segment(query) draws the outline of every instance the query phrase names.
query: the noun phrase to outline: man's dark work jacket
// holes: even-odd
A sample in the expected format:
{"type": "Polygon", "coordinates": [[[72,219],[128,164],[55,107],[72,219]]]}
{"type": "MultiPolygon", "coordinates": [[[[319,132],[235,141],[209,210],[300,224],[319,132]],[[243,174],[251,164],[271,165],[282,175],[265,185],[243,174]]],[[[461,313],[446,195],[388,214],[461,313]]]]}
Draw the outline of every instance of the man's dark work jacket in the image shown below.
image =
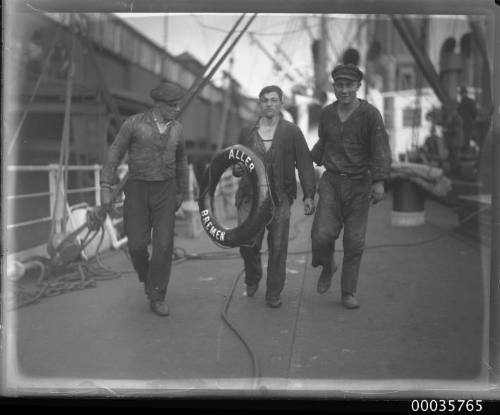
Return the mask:
{"type": "MultiPolygon", "coordinates": [[[[242,129],[238,141],[242,145],[247,147],[254,151],[263,158],[270,181],[272,193],[277,198],[276,203],[281,203],[282,198],[285,194],[291,202],[297,197],[297,187],[295,169],[296,167],[303,192],[305,198],[314,198],[315,192],[315,176],[311,156],[304,137],[300,129],[294,124],[285,120],[281,116],[275,131],[270,149],[266,152],[264,145],[258,133],[259,122],[242,129]]],[[[240,184],[236,197],[237,206],[245,197],[251,197],[252,191],[248,176],[244,175],[240,184]]]]}
{"type": "Polygon", "coordinates": [[[320,116],[318,131],[319,139],[311,151],[313,161],[320,165],[324,165],[327,171],[337,174],[342,174],[351,177],[363,177],[371,174],[372,181],[381,181],[389,178],[391,162],[391,152],[386,131],[381,114],[375,107],[364,100],[360,99],[360,104],[345,121],[341,122],[337,112],[338,102],[333,103],[325,107],[320,116]]]}
{"type": "Polygon", "coordinates": [[[170,121],[165,132],[160,133],[154,119],[152,109],[143,113],[136,114],[127,118],[122,125],[113,143],[110,147],[107,160],[103,167],[101,182],[111,184],[116,180],[116,169],[125,153],[128,152],[129,179],[134,180],[155,181],[176,180],[176,193],[186,198],[188,193],[188,172],[187,157],[182,125],[177,121],[170,121]]]}

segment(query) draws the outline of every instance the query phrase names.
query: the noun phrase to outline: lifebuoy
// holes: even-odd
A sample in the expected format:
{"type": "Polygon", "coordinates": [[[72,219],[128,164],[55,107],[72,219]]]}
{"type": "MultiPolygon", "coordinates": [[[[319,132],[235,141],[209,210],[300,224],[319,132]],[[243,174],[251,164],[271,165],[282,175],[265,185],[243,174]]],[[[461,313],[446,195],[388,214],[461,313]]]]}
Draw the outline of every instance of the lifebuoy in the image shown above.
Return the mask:
{"type": "Polygon", "coordinates": [[[235,247],[250,242],[262,228],[269,219],[271,214],[271,201],[264,162],[251,150],[243,145],[233,145],[221,151],[215,155],[205,172],[200,187],[200,196],[198,202],[202,225],[210,238],[218,244],[228,247],[235,247]],[[216,187],[222,175],[227,168],[241,162],[246,167],[253,189],[254,196],[250,213],[246,220],[234,228],[226,228],[219,222],[214,214],[214,195],[216,187]]]}

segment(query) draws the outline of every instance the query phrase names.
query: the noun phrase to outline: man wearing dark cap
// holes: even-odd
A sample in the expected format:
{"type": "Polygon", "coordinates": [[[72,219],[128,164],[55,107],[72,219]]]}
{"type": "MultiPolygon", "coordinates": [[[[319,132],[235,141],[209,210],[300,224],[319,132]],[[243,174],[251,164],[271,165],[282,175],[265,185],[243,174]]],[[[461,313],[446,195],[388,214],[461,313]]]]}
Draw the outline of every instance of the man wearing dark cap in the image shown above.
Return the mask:
{"type": "Polygon", "coordinates": [[[188,172],[184,138],[181,124],[175,120],[179,111],[179,103],[183,96],[183,90],[176,84],[164,82],[150,92],[155,106],[146,112],[133,115],[125,120],[109,150],[107,161],[104,165],[101,178],[101,196],[103,205],[108,205],[111,201],[111,186],[116,180],[116,169],[124,155],[128,152],[129,177],[125,186],[124,225],[131,260],[140,280],[143,284],[153,312],[161,316],[168,316],[169,310],[165,300],[171,269],[175,215],[187,193],[188,172]],[[152,242],[151,259],[147,248],[152,242]]]}
{"type": "Polygon", "coordinates": [[[311,151],[314,162],[326,168],[319,185],[319,201],[311,232],[312,242],[312,267],[323,266],[317,285],[318,293],[323,294],[329,289],[333,275],[337,268],[334,259],[335,242],[344,227],[343,244],[344,252],[341,279],[341,298],[343,306],[349,309],[358,308],[359,303],[355,296],[357,287],[360,264],[364,246],[370,200],[375,204],[384,198],[384,181],[390,174],[391,154],[386,131],[381,114],[375,107],[364,100],[356,98],[363,76],[362,71],[353,64],[337,65],[332,72],[334,92],[337,100],[324,108],[320,116],[318,131],[319,139],[311,151]]]}

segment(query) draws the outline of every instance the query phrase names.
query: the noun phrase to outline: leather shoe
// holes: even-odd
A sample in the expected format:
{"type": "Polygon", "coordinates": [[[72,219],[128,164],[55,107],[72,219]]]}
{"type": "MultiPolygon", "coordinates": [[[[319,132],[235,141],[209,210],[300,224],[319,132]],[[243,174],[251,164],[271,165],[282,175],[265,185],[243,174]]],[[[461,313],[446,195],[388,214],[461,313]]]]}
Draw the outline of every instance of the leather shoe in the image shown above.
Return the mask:
{"type": "Polygon", "coordinates": [[[253,297],[258,289],[258,283],[255,284],[247,285],[246,292],[247,297],[253,297]]]}
{"type": "Polygon", "coordinates": [[[151,301],[150,304],[151,310],[156,314],[160,316],[168,316],[169,314],[169,309],[165,301],[151,301]]]}
{"type": "Polygon", "coordinates": [[[268,299],[266,301],[266,303],[269,307],[274,308],[279,308],[282,304],[281,299],[278,297],[270,299],[268,299]]]}
{"type": "Polygon", "coordinates": [[[317,291],[319,294],[323,294],[327,292],[331,285],[333,275],[336,271],[337,270],[337,266],[335,265],[333,270],[332,272],[328,272],[324,267],[318,280],[317,287],[317,291]]]}
{"type": "Polygon", "coordinates": [[[361,307],[358,301],[354,296],[353,294],[347,293],[343,293],[342,296],[342,303],[344,307],[348,309],[353,309],[361,307]]]}
{"type": "Polygon", "coordinates": [[[317,293],[319,294],[323,294],[327,292],[331,285],[332,277],[333,276],[324,276],[322,274],[318,280],[317,287],[317,293]]]}

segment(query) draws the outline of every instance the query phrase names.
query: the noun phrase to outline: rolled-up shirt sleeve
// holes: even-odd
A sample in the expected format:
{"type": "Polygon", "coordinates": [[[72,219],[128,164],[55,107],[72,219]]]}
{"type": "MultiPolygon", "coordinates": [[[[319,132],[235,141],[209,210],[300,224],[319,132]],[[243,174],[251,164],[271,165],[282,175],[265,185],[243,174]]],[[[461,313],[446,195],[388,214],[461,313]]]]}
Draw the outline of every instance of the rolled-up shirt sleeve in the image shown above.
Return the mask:
{"type": "Polygon", "coordinates": [[[112,184],[117,180],[115,176],[117,167],[128,150],[132,135],[133,129],[133,124],[131,118],[125,120],[115,138],[108,151],[107,157],[102,169],[101,179],[101,183],[112,184]]]}
{"type": "Polygon", "coordinates": [[[379,112],[376,110],[370,114],[370,139],[371,167],[372,181],[381,181],[386,179],[389,177],[392,158],[389,144],[388,135],[384,125],[382,117],[379,112]]]}

